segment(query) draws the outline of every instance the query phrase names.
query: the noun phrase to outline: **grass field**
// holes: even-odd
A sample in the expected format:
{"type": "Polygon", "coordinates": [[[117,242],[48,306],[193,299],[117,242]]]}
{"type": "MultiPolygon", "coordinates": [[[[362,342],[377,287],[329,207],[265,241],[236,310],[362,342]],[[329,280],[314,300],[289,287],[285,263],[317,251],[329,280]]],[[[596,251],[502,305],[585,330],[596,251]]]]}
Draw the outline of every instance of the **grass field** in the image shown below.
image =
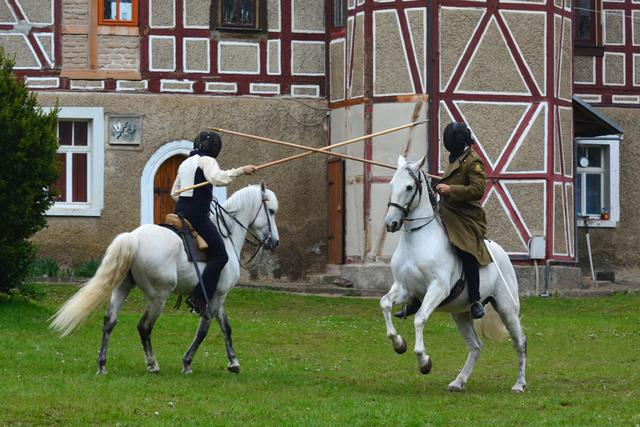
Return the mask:
{"type": "MultiPolygon", "coordinates": [[[[487,344],[464,393],[451,394],[445,390],[466,361],[466,347],[446,314],[435,313],[425,327],[425,342],[434,367],[427,377],[420,374],[412,351],[397,356],[385,336],[385,327],[378,300],[346,297],[329,298],[250,290],[232,290],[226,303],[241,371],[238,375],[228,372],[223,340],[216,325],[193,359],[193,375],[181,374],[181,358],[194,336],[198,318],[183,309],[175,311],[170,300],[156,325],[152,338],[161,371],[156,375],[147,373],[136,327],[142,312],[143,297],[136,288],[124,307],[110,342],[106,376],[95,376],[97,353],[100,345],[103,310],[76,333],[61,340],[48,329],[48,319],[75,290],[72,286],[51,286],[45,301],[33,303],[0,296],[0,425],[128,426],[155,425],[243,426],[252,425],[307,426],[465,426],[505,425],[636,426],[640,424],[640,295],[622,295],[595,299],[523,298],[521,315],[528,341],[527,389],[522,396],[509,393],[516,379],[517,358],[510,342],[487,344]]],[[[396,321],[397,328],[412,349],[414,339],[412,320],[396,321]]]]}

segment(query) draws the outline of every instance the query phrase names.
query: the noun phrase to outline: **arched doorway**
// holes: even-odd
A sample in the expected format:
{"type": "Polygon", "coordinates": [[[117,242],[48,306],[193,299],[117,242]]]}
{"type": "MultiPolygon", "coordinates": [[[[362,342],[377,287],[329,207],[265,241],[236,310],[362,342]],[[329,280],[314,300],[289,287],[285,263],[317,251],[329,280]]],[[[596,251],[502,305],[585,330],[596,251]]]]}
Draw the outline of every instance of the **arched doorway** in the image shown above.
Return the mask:
{"type": "MultiPolygon", "coordinates": [[[[181,140],[168,143],[160,147],[149,159],[143,170],[140,183],[141,202],[140,209],[140,225],[157,223],[157,218],[160,213],[156,214],[156,198],[155,189],[160,188],[164,190],[170,191],[174,181],[179,164],[174,166],[176,171],[169,171],[165,173],[167,181],[161,185],[156,185],[156,178],[160,171],[170,159],[177,157],[180,161],[185,159],[193,148],[193,141],[181,140]]],[[[226,187],[213,187],[214,195],[219,202],[223,203],[227,197],[226,187]]],[[[166,193],[166,197],[172,201],[169,193],[166,193]]],[[[169,210],[173,212],[173,204],[169,210]]],[[[162,209],[169,209],[167,206],[162,209]]],[[[164,222],[164,215],[162,221],[160,222],[164,222]]]]}
{"type": "Polygon", "coordinates": [[[169,158],[161,164],[154,178],[154,223],[159,224],[165,222],[166,215],[173,212],[176,203],[171,196],[171,191],[179,166],[186,157],[184,155],[178,154],[169,158]]]}

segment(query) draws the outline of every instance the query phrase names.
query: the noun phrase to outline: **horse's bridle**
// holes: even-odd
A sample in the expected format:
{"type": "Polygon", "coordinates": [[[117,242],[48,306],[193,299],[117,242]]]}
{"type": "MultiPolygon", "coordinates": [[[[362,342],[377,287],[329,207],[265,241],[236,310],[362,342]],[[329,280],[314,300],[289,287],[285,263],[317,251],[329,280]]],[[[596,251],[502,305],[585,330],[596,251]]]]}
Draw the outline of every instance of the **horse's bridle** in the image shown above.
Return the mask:
{"type": "MultiPolygon", "coordinates": [[[[416,231],[428,225],[436,216],[435,201],[435,196],[431,188],[427,183],[427,189],[434,213],[432,216],[419,218],[408,218],[412,206],[417,194],[418,198],[418,204],[420,201],[422,196],[423,188],[422,189],[424,171],[420,170],[418,176],[409,168],[405,168],[415,183],[415,190],[406,206],[402,206],[393,202],[388,202],[388,207],[394,207],[402,211],[401,226],[405,224],[407,221],[428,220],[426,223],[408,230],[409,231],[416,231]]],[[[426,182],[426,175],[425,180],[426,182]]]]}
{"type": "Polygon", "coordinates": [[[235,253],[242,268],[249,270],[253,270],[259,266],[262,260],[264,253],[262,250],[262,255],[256,265],[250,268],[245,268],[257,255],[263,247],[272,237],[272,228],[268,210],[266,203],[268,199],[264,194],[262,197],[261,208],[263,208],[267,219],[268,229],[268,233],[262,240],[249,229],[257,219],[262,209],[259,208],[255,216],[248,226],[245,226],[225,209],[222,206],[214,196],[213,201],[215,205],[213,212],[216,216],[219,231],[222,237],[225,238],[230,237],[232,233],[224,218],[221,214],[224,212],[238,224],[258,242],[257,244],[245,238],[245,242],[252,246],[256,247],[256,251],[244,265],[240,260],[239,255],[235,253]],[[223,225],[226,231],[226,235],[223,233],[221,225],[223,225]]]}

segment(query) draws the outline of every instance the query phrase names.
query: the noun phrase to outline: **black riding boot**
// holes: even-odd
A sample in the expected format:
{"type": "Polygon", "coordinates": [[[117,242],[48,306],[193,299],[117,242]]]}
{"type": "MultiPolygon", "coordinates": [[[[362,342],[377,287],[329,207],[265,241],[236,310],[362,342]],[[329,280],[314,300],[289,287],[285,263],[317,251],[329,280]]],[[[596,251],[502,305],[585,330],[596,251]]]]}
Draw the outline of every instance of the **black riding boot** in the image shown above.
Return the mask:
{"type": "Polygon", "coordinates": [[[464,273],[467,279],[467,283],[469,296],[469,301],[471,305],[470,309],[470,313],[473,319],[479,319],[484,317],[484,312],[482,303],[480,302],[479,283],[479,264],[475,256],[467,252],[458,249],[458,253],[463,263],[464,273]]]}
{"type": "Polygon", "coordinates": [[[185,304],[192,309],[192,311],[204,318],[210,320],[212,319],[208,308],[206,299],[200,290],[196,290],[185,300],[185,304]]]}
{"type": "Polygon", "coordinates": [[[416,297],[414,297],[410,304],[405,306],[402,311],[395,313],[394,316],[398,318],[404,319],[408,316],[414,315],[419,309],[420,308],[422,303],[420,299],[416,297]]]}

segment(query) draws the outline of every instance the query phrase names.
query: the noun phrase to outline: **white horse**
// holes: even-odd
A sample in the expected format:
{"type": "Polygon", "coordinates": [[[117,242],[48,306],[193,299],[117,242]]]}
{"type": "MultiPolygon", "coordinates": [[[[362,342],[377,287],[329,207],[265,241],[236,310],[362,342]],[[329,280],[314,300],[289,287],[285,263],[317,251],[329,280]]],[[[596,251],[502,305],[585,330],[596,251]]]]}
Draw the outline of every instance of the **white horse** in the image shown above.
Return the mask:
{"type": "MultiPolygon", "coordinates": [[[[440,306],[461,276],[462,264],[449,240],[447,233],[434,210],[430,199],[436,200],[423,169],[427,157],[418,163],[407,162],[404,157],[400,156],[397,170],[391,181],[391,199],[385,221],[388,232],[403,231],[391,262],[394,283],[389,292],[380,301],[386,324],[387,336],[398,354],[404,353],[407,348],[406,342],[397,332],[392,323],[392,308],[394,304],[407,304],[415,297],[422,299],[422,305],[416,314],[414,322],[416,339],[414,351],[422,374],[428,374],[433,364],[424,347],[423,332],[428,317],[436,310],[450,313],[458,331],[465,341],[468,351],[467,361],[457,378],[449,384],[447,391],[459,391],[463,390],[479,356],[483,345],[474,327],[474,322],[469,313],[470,304],[467,290],[445,305],[440,306]]],[[[518,287],[515,273],[507,254],[496,242],[485,241],[494,262],[480,268],[480,294],[484,301],[489,300],[499,315],[490,316],[492,310],[487,310],[487,321],[494,319],[499,323],[501,319],[512,339],[519,361],[518,379],[511,391],[515,393],[523,393],[525,388],[526,340],[519,321],[519,310],[518,287]]]]}
{"type": "MultiPolygon", "coordinates": [[[[110,303],[104,318],[102,345],[97,360],[99,374],[106,374],[106,360],[108,341],[123,303],[134,286],[138,285],[145,295],[146,307],[138,326],[146,361],[147,370],[152,373],[160,372],[152,347],[150,337],[154,324],[171,294],[189,295],[199,283],[193,263],[189,261],[181,238],[171,230],[157,225],[144,225],[131,232],[118,235],[109,246],[97,273],[78,292],[63,305],[53,318],[51,327],[66,335],[79,325],[90,314],[100,307],[111,296],[110,303]]],[[[224,239],[229,260],[222,272],[214,295],[210,297],[210,306],[225,339],[229,371],[239,373],[239,363],[236,357],[231,338],[232,331],[223,306],[227,294],[236,284],[240,274],[239,255],[248,231],[254,234],[267,249],[276,249],[279,245],[279,238],[274,216],[278,208],[276,196],[262,184],[249,186],[236,192],[222,205],[226,212],[222,214],[229,231],[221,230],[224,239]]],[[[191,362],[197,349],[206,336],[212,319],[201,318],[194,340],[183,358],[183,373],[192,374],[191,362]]],[[[199,267],[202,272],[206,264],[201,262],[199,267]]]]}

